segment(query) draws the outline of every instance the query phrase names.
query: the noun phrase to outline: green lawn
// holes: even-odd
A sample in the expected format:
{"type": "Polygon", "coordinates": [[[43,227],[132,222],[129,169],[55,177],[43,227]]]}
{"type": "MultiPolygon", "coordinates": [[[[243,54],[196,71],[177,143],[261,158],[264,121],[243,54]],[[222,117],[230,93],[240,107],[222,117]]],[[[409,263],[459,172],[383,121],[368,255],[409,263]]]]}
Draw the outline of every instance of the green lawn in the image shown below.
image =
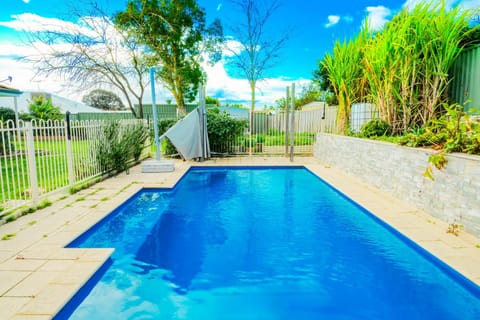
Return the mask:
{"type": "MultiPolygon", "coordinates": [[[[253,146],[258,143],[262,143],[267,146],[281,146],[285,145],[285,132],[272,132],[269,134],[255,134],[250,137],[246,136],[241,139],[244,143],[245,146],[248,146],[249,140],[250,138],[252,141],[253,146]]],[[[294,133],[294,145],[313,145],[315,141],[315,133],[311,133],[305,132],[307,133],[294,133]]]]}
{"type": "MultiPolygon", "coordinates": [[[[43,193],[51,191],[68,185],[68,171],[66,153],[66,141],[35,141],[36,156],[37,178],[39,187],[43,193]]],[[[1,172],[0,187],[0,203],[6,201],[13,199],[30,198],[28,167],[26,154],[22,153],[15,157],[4,156],[0,157],[1,172]]],[[[89,145],[87,141],[72,141],[72,147],[73,153],[79,156],[88,153],[89,145]]],[[[17,143],[16,151],[24,151],[25,147],[24,143],[17,143]]],[[[73,169],[77,173],[83,169],[82,164],[73,169]]]]}

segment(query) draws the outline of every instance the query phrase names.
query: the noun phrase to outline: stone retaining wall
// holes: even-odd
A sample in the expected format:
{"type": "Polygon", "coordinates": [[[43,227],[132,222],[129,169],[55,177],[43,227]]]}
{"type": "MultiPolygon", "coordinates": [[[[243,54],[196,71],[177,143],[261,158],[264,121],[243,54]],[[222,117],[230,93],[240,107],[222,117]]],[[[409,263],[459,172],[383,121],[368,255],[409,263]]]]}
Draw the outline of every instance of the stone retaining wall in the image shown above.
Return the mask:
{"type": "Polygon", "coordinates": [[[395,196],[400,199],[411,203],[434,216],[448,223],[457,223],[463,225],[466,230],[480,238],[480,157],[461,154],[451,154],[447,155],[448,162],[445,168],[441,170],[433,169],[434,180],[422,176],[429,164],[427,159],[434,151],[427,149],[410,148],[388,143],[343,136],[319,133],[314,148],[314,157],[324,164],[339,168],[363,181],[395,196]]]}

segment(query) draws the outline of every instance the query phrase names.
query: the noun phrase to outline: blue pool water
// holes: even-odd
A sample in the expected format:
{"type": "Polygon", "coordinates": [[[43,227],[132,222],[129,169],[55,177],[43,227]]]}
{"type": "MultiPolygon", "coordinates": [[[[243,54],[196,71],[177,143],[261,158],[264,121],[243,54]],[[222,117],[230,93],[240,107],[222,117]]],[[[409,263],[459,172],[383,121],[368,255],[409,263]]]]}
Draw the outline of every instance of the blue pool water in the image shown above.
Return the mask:
{"type": "Polygon", "coordinates": [[[192,168],[173,190],[147,189],[139,193],[70,245],[70,247],[114,247],[115,251],[108,265],[82,291],[56,318],[89,319],[434,319],[480,319],[480,289],[395,232],[304,168],[192,168]],[[86,295],[82,303],[76,304],[86,295]]]}

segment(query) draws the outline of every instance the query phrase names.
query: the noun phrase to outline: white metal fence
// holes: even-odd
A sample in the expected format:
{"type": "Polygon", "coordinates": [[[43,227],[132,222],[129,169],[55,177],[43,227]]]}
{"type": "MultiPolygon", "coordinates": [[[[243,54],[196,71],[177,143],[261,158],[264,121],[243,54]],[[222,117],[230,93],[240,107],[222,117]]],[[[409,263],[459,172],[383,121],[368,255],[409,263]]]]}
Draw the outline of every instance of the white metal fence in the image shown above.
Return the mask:
{"type": "MultiPolygon", "coordinates": [[[[24,206],[37,205],[41,199],[56,191],[74,186],[103,174],[96,157],[95,150],[101,139],[103,129],[109,121],[72,121],[68,126],[66,121],[47,121],[17,122],[9,121],[0,124],[0,221],[14,210],[24,206]]],[[[121,127],[125,128],[131,125],[136,125],[140,120],[121,120],[121,127]]]]}
{"type": "Polygon", "coordinates": [[[226,137],[225,142],[218,145],[211,145],[211,150],[213,154],[235,155],[249,154],[260,155],[276,155],[287,154],[293,137],[294,151],[295,154],[304,154],[309,155],[313,153],[313,145],[315,141],[316,133],[323,132],[336,132],[336,107],[327,107],[324,109],[320,109],[305,111],[295,111],[293,115],[293,128],[292,125],[292,114],[281,112],[273,114],[255,113],[253,119],[253,131],[247,129],[244,134],[236,137],[226,137]]]}
{"type": "MultiPolygon", "coordinates": [[[[0,224],[14,211],[23,206],[30,206],[39,204],[41,200],[54,192],[69,188],[100,176],[104,173],[98,161],[96,153],[105,125],[111,121],[99,120],[89,120],[85,121],[49,121],[15,122],[11,121],[0,123],[0,224]]],[[[311,154],[317,132],[334,132],[336,109],[331,107],[324,109],[305,111],[295,111],[292,123],[292,114],[279,113],[275,114],[255,114],[252,132],[248,130],[242,135],[226,139],[224,144],[213,146],[212,153],[273,155],[286,154],[290,147],[289,142],[293,140],[295,154],[311,154]]],[[[121,128],[126,128],[130,125],[136,125],[140,121],[147,126],[144,120],[121,120],[121,128]]]]}

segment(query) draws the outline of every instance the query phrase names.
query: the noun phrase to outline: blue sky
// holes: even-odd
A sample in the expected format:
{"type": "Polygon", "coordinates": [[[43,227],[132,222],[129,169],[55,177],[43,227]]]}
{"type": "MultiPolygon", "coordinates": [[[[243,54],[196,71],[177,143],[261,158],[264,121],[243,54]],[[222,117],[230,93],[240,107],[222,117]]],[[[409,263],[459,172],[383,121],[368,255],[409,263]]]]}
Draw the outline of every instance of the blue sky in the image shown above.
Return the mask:
{"type": "MultiPolygon", "coordinates": [[[[285,86],[294,81],[301,84],[310,79],[318,61],[332,48],[334,41],[350,37],[357,32],[365,19],[369,19],[372,27],[379,28],[405,5],[412,5],[420,0],[354,0],[350,1],[334,0],[300,0],[292,1],[282,0],[282,5],[271,19],[270,30],[274,33],[290,29],[290,40],[282,54],[283,59],[279,65],[267,73],[267,80],[259,84],[259,104],[271,104],[283,94],[285,86]]],[[[14,55],[23,51],[21,40],[26,34],[24,30],[27,26],[45,23],[61,23],[69,18],[67,1],[51,0],[0,0],[1,5],[0,16],[0,81],[11,75],[14,79],[11,85],[23,90],[49,90],[59,93],[66,88],[57,80],[48,78],[44,81],[30,82],[33,72],[32,67],[13,60],[14,55]],[[54,18],[57,20],[47,20],[43,18],[54,18]]],[[[207,70],[209,79],[207,94],[235,101],[248,100],[248,87],[229,66],[222,63],[207,70]]],[[[219,18],[225,26],[239,18],[228,1],[210,0],[198,0],[199,5],[205,8],[208,20],[219,18]]],[[[98,0],[112,13],[124,8],[126,1],[110,0],[98,0]]],[[[449,5],[460,4],[467,7],[480,7],[480,0],[448,0],[449,5]]],[[[78,99],[88,92],[71,94],[78,99]]],[[[169,94],[163,90],[164,96],[169,94]]]]}

